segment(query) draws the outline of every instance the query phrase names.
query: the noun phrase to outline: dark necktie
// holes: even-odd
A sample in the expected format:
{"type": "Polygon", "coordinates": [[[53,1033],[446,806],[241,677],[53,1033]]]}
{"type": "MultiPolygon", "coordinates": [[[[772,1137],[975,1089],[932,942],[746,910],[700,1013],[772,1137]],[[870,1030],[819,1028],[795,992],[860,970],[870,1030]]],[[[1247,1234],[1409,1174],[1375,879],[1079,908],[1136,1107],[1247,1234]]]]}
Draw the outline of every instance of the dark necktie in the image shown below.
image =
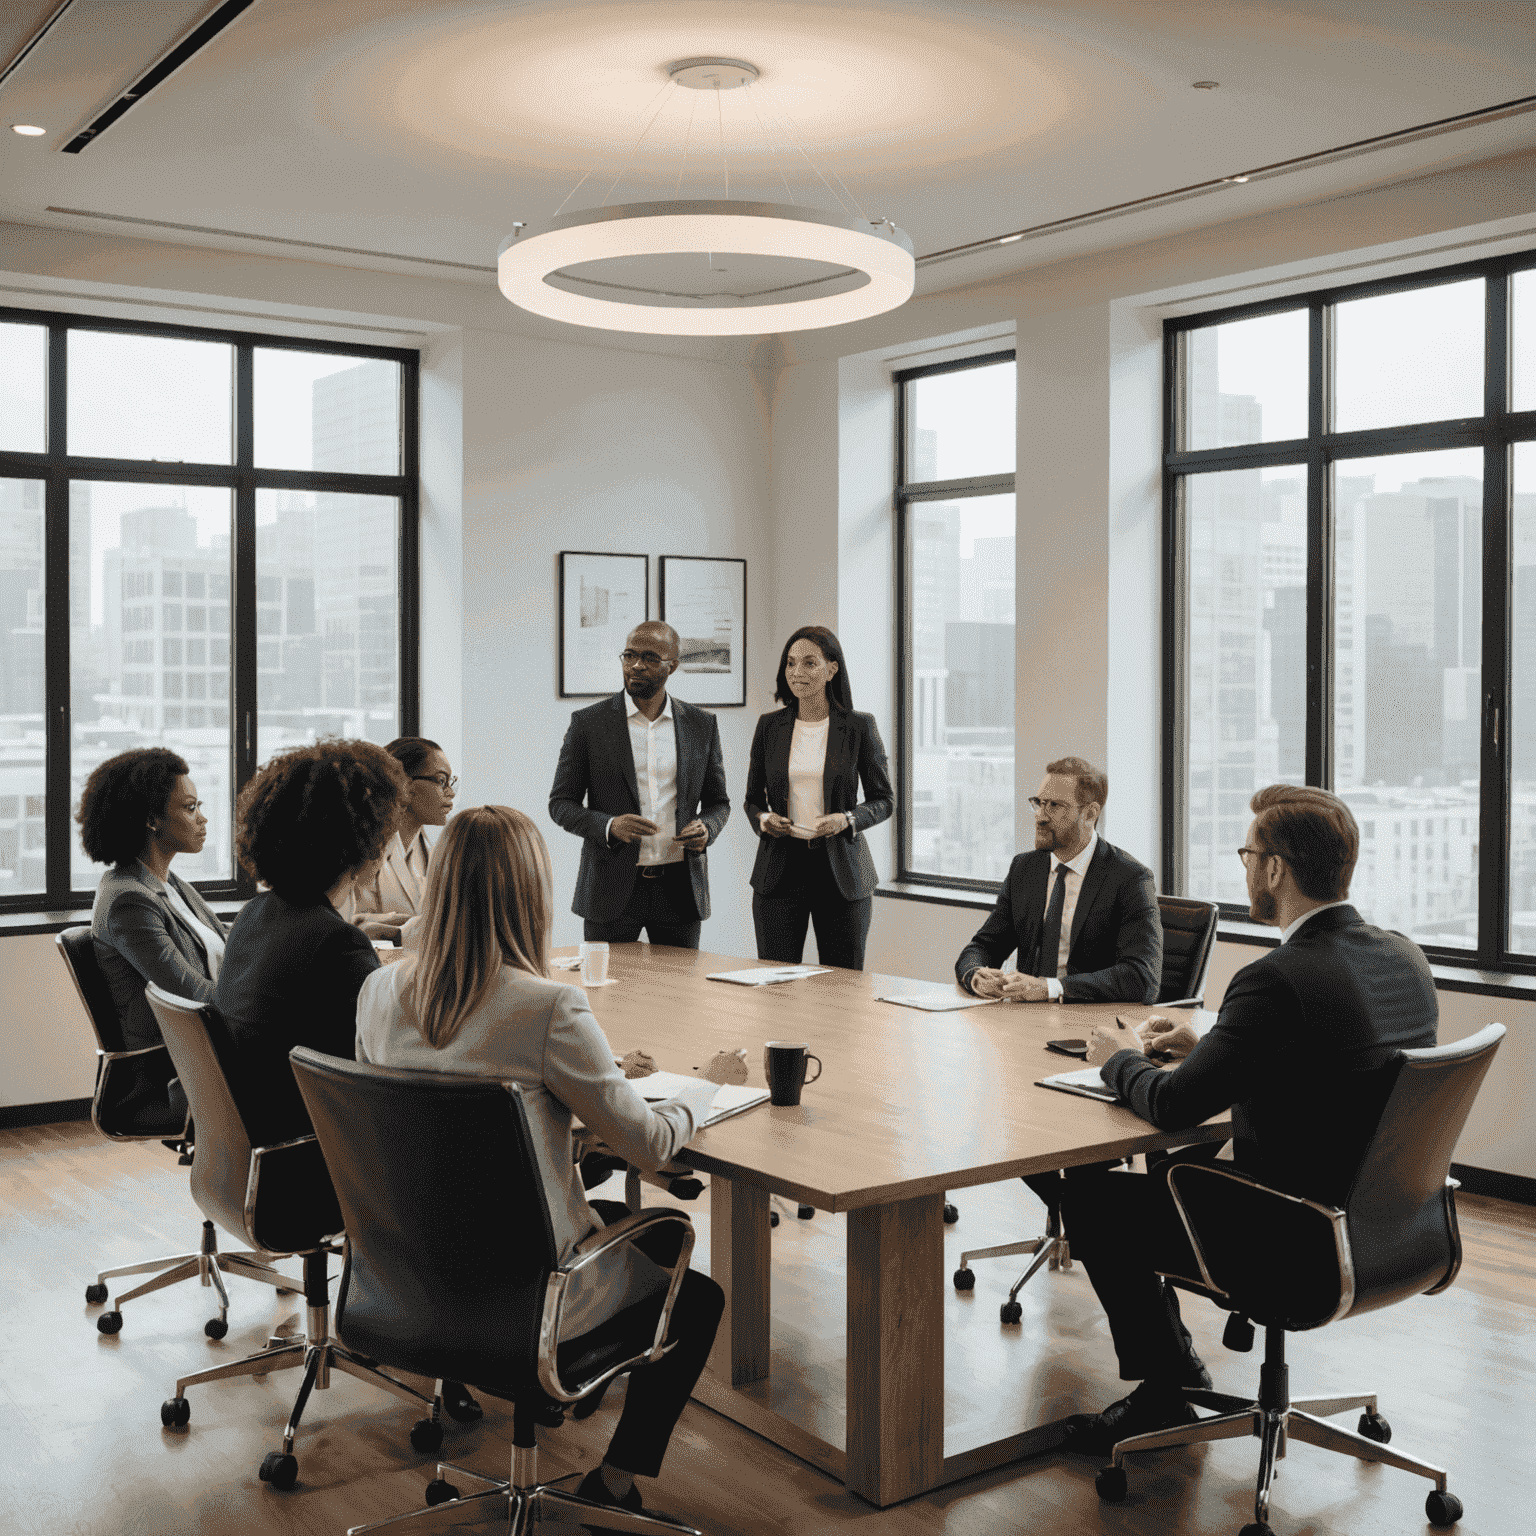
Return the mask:
{"type": "Polygon", "coordinates": [[[1064,863],[1058,865],[1055,883],[1046,912],[1041,933],[1035,975],[1048,978],[1057,976],[1062,923],[1068,867],[1064,863]]]}

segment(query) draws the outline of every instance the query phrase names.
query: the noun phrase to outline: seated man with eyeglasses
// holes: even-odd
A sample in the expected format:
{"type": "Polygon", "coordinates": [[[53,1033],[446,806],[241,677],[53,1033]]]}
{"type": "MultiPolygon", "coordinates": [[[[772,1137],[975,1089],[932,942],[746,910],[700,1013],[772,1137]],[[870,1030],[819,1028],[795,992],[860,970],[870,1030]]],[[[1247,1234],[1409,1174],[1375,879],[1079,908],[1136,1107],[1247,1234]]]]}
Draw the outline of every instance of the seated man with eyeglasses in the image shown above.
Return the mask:
{"type": "Polygon", "coordinates": [[[1028,800],[1035,817],[1035,850],[1014,857],[992,912],[956,962],[956,976],[962,988],[978,996],[1018,1002],[1073,1001],[1146,1003],[1156,1001],[1161,979],[1162,931],[1151,870],[1098,835],[1097,826],[1108,792],[1107,775],[1080,757],[1066,757],[1048,764],[1037,796],[1028,800]],[[1015,951],[1019,958],[1017,975],[999,969],[1015,951]]]}
{"type": "Polygon", "coordinates": [[[572,911],[584,918],[583,936],[586,941],[634,942],[644,930],[650,942],[699,949],[702,920],[710,915],[706,848],[721,832],[730,812],[717,719],[710,712],[669,696],[665,685],[680,663],[680,638],[670,625],[649,620],[631,631],[621,655],[623,691],[574,713],[562,745],[549,800],[550,818],[583,841],[572,911]]]}

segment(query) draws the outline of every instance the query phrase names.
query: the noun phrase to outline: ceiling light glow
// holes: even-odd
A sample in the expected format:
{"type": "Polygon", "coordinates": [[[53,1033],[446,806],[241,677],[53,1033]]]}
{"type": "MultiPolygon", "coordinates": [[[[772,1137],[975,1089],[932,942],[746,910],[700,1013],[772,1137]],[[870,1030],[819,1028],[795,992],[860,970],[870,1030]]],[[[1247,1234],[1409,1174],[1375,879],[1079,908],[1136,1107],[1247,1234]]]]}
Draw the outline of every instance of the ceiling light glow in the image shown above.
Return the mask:
{"type": "Polygon", "coordinates": [[[44,127],[28,124],[18,124],[11,124],[12,131],[19,135],[30,137],[37,137],[45,135],[48,131],[44,127]]]}
{"type": "Polygon", "coordinates": [[[1000,238],[997,243],[1002,244],[1013,243],[1022,240],[1023,236],[1021,232],[1000,238]]]}

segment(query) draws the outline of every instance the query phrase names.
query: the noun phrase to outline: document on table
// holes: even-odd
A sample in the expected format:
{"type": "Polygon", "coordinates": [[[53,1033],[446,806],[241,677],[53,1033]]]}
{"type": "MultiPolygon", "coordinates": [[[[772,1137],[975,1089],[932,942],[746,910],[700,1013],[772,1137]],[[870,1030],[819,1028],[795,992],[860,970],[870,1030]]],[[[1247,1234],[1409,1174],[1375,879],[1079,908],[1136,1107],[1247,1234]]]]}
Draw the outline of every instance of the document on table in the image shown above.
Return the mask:
{"type": "Polygon", "coordinates": [[[1000,998],[979,998],[963,992],[956,988],[918,992],[909,992],[877,994],[876,1000],[929,1012],[947,1012],[991,1005],[1004,1000],[1000,998]]]}
{"type": "Polygon", "coordinates": [[[1038,1081],[1037,1085],[1110,1103],[1121,1102],[1116,1092],[1103,1082],[1099,1067],[1095,1066],[1053,1075],[1038,1081]]]}
{"type": "MultiPolygon", "coordinates": [[[[718,1088],[712,1106],[702,1125],[706,1127],[743,1112],[770,1099],[769,1089],[741,1085],[723,1085],[718,1088]]],[[[675,1097],[680,1088],[695,1086],[700,1079],[682,1074],[660,1071],[631,1081],[648,1102],[654,1103],[675,1097]]]]}
{"type": "Polygon", "coordinates": [[[728,972],[707,974],[707,979],[747,986],[762,986],[788,982],[820,974],[828,974],[830,969],[806,965],[788,965],[776,967],[764,967],[728,972]]]}

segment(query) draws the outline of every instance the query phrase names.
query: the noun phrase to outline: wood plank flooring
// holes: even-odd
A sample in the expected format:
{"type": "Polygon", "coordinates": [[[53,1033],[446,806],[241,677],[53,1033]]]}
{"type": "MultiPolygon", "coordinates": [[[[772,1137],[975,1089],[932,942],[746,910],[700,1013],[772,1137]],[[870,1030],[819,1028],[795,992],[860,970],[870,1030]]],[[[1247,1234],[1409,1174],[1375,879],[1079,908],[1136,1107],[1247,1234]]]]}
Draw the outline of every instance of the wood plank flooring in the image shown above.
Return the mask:
{"type": "MultiPolygon", "coordinates": [[[[129,1304],[120,1336],[100,1337],[82,1292],[100,1268],[194,1248],[201,1221],[173,1158],[161,1148],[105,1144],[84,1123],[0,1131],[0,1431],[0,1529],[18,1536],[187,1536],[328,1533],[417,1507],[433,1463],[409,1450],[410,1408],[344,1376],[312,1399],[298,1443],[300,1486],[277,1494],[254,1476],[263,1452],[277,1446],[298,1379],[290,1372],[194,1390],[188,1430],[162,1431],[157,1409],[180,1372],[254,1350],[294,1306],[264,1287],[231,1279],[231,1333],[217,1344],[202,1337],[213,1293],[186,1284],[129,1304]]],[[[1529,1528],[1527,1476],[1536,1423],[1536,1211],[1468,1195],[1460,1200],[1467,1263],[1454,1289],[1290,1341],[1293,1391],[1377,1390],[1398,1444],[1448,1466],[1467,1511],[1462,1536],[1503,1536],[1529,1528]]],[[[1139,1459],[1126,1505],[1100,1506],[1093,1489],[1094,1461],[1053,1455],[987,1473],[880,1512],[824,1474],[700,1405],[689,1406],[660,1479],[642,1490],[651,1503],[720,1536],[824,1533],[979,1536],[1030,1530],[1132,1536],[1227,1536],[1250,1519],[1256,1445],[1251,1440],[1139,1459]]],[[[1012,1260],[979,1261],[977,1290],[965,1296],[943,1287],[947,1346],[945,1453],[1027,1426],[1037,1416],[1096,1407],[1117,1393],[1106,1330],[1082,1272],[1040,1275],[1025,1289],[1023,1326],[1003,1330],[995,1312],[1016,1272],[1012,1260]]],[[[845,1219],[821,1213],[805,1224],[788,1215],[773,1234],[773,1405],[832,1442],[841,1444],[845,1219]]],[[[1425,1481],[1297,1446],[1282,1466],[1271,1517],[1276,1531],[1297,1536],[1391,1536],[1424,1531],[1425,1481]]],[[[946,1264],[961,1251],[1036,1231],[1040,1207],[1019,1185],[964,1190],[961,1223],[945,1232],[946,1264]]],[[[540,1436],[544,1475],[581,1471],[599,1459],[615,1417],[617,1392],[594,1419],[540,1436]]],[[[511,1419],[504,1406],[488,1401],[482,1425],[450,1428],[443,1457],[504,1476],[511,1419]]],[[[1221,1349],[1221,1314],[1191,1300],[1185,1313],[1221,1389],[1248,1392],[1257,1381],[1258,1358],[1221,1349]]],[[[695,1259],[707,1266],[708,1195],[686,1206],[700,1230],[695,1259]]]]}

